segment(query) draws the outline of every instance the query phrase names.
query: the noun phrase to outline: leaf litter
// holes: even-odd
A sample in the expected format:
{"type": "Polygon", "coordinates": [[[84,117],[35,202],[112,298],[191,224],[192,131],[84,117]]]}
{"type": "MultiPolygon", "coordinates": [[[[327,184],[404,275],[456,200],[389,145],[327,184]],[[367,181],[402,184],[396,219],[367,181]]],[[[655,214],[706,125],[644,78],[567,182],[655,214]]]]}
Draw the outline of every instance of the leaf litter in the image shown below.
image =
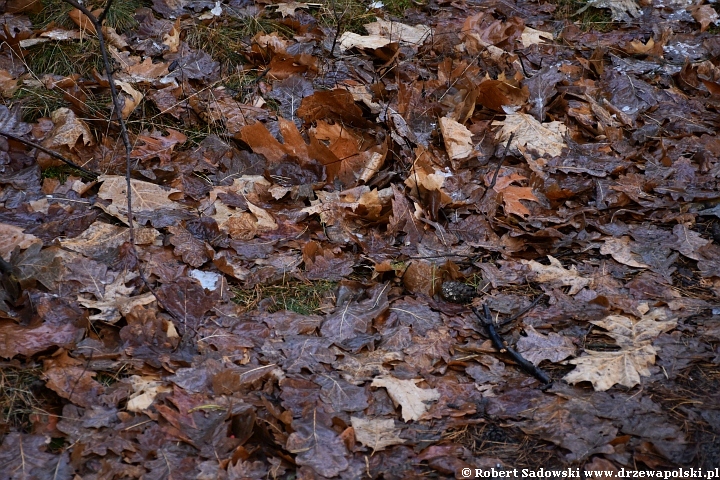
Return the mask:
{"type": "Polygon", "coordinates": [[[125,170],[116,123],[107,106],[108,80],[102,74],[65,76],[35,68],[33,53],[44,43],[61,50],[98,34],[77,9],[48,31],[31,6],[19,1],[3,18],[0,76],[4,104],[0,109],[0,350],[3,388],[0,463],[10,478],[408,478],[456,475],[463,467],[649,469],[712,465],[720,454],[713,432],[720,426],[717,409],[720,281],[718,212],[720,52],[717,5],[601,0],[569,8],[557,1],[416,4],[399,19],[376,5],[353,18],[350,3],[253,3],[156,0],[150,8],[133,2],[125,24],[103,26],[115,66],[120,107],[132,140],[130,192],[136,229],[129,235],[125,170]],[[28,123],[19,118],[31,105],[24,92],[64,98],[28,123]],[[227,45],[188,38],[189,29],[227,34],[227,45]],[[83,168],[53,176],[58,161],[44,147],[83,168]],[[472,314],[480,303],[488,307],[491,330],[472,314]],[[551,378],[550,386],[532,377],[520,360],[551,378]]]}

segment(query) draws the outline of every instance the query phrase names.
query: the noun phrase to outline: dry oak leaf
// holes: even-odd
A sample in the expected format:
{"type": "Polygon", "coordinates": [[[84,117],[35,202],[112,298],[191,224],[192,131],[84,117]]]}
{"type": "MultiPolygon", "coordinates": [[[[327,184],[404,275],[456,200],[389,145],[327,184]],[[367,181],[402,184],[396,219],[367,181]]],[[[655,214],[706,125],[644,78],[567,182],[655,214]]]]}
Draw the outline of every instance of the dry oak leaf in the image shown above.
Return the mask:
{"type": "Polygon", "coordinates": [[[552,33],[538,30],[531,28],[526,26],[523,31],[521,37],[521,41],[524,47],[528,47],[532,45],[539,44],[543,43],[544,40],[552,41],[554,37],[552,33]]]}
{"type": "Polygon", "coordinates": [[[279,3],[271,6],[277,7],[277,12],[281,14],[284,19],[288,15],[294,18],[296,9],[305,9],[309,8],[309,4],[294,1],[286,3],[279,3]]]}
{"type": "Polygon", "coordinates": [[[711,23],[716,25],[720,24],[720,17],[713,7],[710,5],[695,5],[687,8],[687,10],[691,13],[693,17],[701,26],[701,32],[705,32],[711,23]]]}
{"type": "Polygon", "coordinates": [[[402,417],[405,422],[412,420],[419,420],[425,412],[429,409],[429,405],[425,402],[432,402],[440,399],[440,392],[436,389],[424,389],[418,388],[416,384],[423,379],[417,379],[401,380],[391,376],[382,376],[374,379],[371,385],[373,387],[384,387],[395,404],[402,406],[402,417]]]}
{"type": "MultiPolygon", "coordinates": [[[[181,204],[169,199],[170,195],[181,192],[175,189],[164,187],[140,180],[131,180],[133,204],[133,212],[137,213],[173,209],[185,209],[181,204]]],[[[98,195],[101,199],[113,201],[110,205],[105,206],[100,203],[96,204],[107,213],[127,223],[127,201],[126,180],[124,176],[102,175],[97,180],[102,183],[98,195]]]]}
{"type": "MultiPolygon", "coordinates": [[[[130,240],[129,230],[127,227],[117,226],[102,222],[96,221],[79,236],[65,239],[60,242],[63,248],[82,254],[89,258],[95,258],[103,255],[109,250],[117,248],[130,240]]],[[[134,232],[135,245],[151,245],[159,241],[161,234],[156,230],[152,228],[141,228],[136,226],[134,232]]]]}
{"type": "Polygon", "coordinates": [[[356,438],[361,444],[372,449],[375,452],[384,450],[386,447],[405,443],[407,441],[398,436],[400,430],[395,427],[395,423],[393,419],[367,419],[356,417],[351,417],[351,424],[354,430],[356,438]]]}
{"type": "Polygon", "coordinates": [[[133,391],[128,400],[126,407],[128,411],[135,412],[142,412],[148,409],[154,401],[156,396],[160,393],[167,393],[172,391],[172,387],[163,385],[158,376],[142,376],[134,375],[128,378],[132,385],[133,391]]]}
{"type": "Polygon", "coordinates": [[[463,125],[453,119],[443,116],[440,120],[440,126],[446,150],[450,159],[459,159],[466,158],[471,155],[473,151],[472,136],[471,132],[463,125]]]}
{"type": "Polygon", "coordinates": [[[91,145],[93,142],[93,137],[88,127],[83,121],[78,119],[73,111],[67,108],[59,108],[51,113],[51,119],[54,125],[53,130],[47,135],[47,139],[43,142],[43,146],[49,149],[52,149],[63,146],[74,148],[78,140],[82,137],[82,141],[84,145],[91,145]]]}
{"type": "Polygon", "coordinates": [[[365,30],[371,35],[376,35],[388,38],[393,42],[397,42],[407,45],[420,46],[432,33],[432,29],[425,25],[420,25],[412,26],[397,22],[388,21],[377,17],[377,21],[364,25],[365,30]]]}
{"type": "Polygon", "coordinates": [[[494,121],[492,126],[502,126],[496,137],[499,142],[504,143],[515,133],[508,151],[515,152],[521,152],[521,147],[528,148],[536,152],[541,156],[547,155],[551,157],[559,156],[566,145],[563,140],[567,128],[561,122],[555,121],[541,124],[532,115],[521,113],[507,114],[504,121],[494,121]]]}
{"type": "Polygon", "coordinates": [[[506,214],[513,214],[521,216],[529,216],[531,213],[526,206],[521,203],[520,200],[528,200],[538,202],[537,198],[533,193],[531,187],[523,187],[511,185],[515,181],[525,180],[525,177],[517,173],[513,173],[498,178],[493,188],[496,192],[501,193],[505,211],[506,214]]]}
{"type": "Polygon", "coordinates": [[[387,142],[378,143],[373,139],[354,131],[339,123],[332,124],[322,121],[317,121],[317,125],[311,130],[315,138],[321,141],[328,142],[328,147],[338,160],[325,165],[329,182],[337,178],[343,185],[352,186],[360,182],[366,183],[379,171],[385,160],[387,152],[387,142]]]}
{"type": "Polygon", "coordinates": [[[123,102],[123,106],[121,112],[123,118],[127,119],[134,110],[140,103],[144,97],[142,93],[134,88],[130,83],[118,80],[114,83],[127,95],[121,95],[123,102]]]}
{"type": "Polygon", "coordinates": [[[106,322],[112,324],[116,322],[138,305],[147,305],[156,300],[153,294],[149,292],[145,294],[133,297],[129,297],[135,287],[126,287],[124,284],[140,275],[136,272],[132,272],[124,275],[118,275],[114,282],[105,286],[105,292],[102,297],[95,300],[81,296],[78,297],[78,302],[85,307],[100,310],[100,312],[89,317],[90,320],[106,322]]]}
{"type": "Polygon", "coordinates": [[[168,134],[164,137],[160,131],[156,131],[148,135],[139,135],[137,140],[142,142],[142,145],[136,145],[132,151],[131,156],[142,161],[154,158],[159,158],[162,166],[170,163],[172,159],[171,157],[175,145],[182,144],[188,139],[185,135],[175,130],[168,128],[167,130],[168,134]]]}
{"type": "Polygon", "coordinates": [[[642,258],[639,254],[635,253],[631,250],[631,245],[632,241],[627,235],[619,238],[613,238],[613,237],[605,239],[605,243],[600,247],[600,253],[604,255],[610,255],[618,262],[631,267],[638,268],[650,268],[650,265],[642,262],[642,258]]]}
{"type": "Polygon", "coordinates": [[[549,266],[543,265],[535,261],[531,261],[522,260],[523,264],[528,265],[535,274],[534,281],[541,283],[545,283],[558,284],[571,287],[568,293],[570,295],[575,295],[583,288],[590,284],[591,279],[580,276],[577,271],[574,265],[569,269],[565,269],[557,259],[549,255],[547,256],[550,262],[549,266]]]}
{"type": "Polygon", "coordinates": [[[539,365],[544,360],[548,360],[551,362],[558,362],[570,356],[574,356],[576,352],[576,348],[572,341],[569,337],[563,336],[551,331],[548,335],[543,335],[539,333],[531,326],[527,326],[523,328],[528,335],[520,337],[517,343],[517,349],[524,357],[535,365],[539,365]]]}
{"type": "Polygon", "coordinates": [[[319,474],[325,477],[334,477],[348,468],[349,464],[346,456],[348,452],[340,437],[331,429],[317,421],[315,413],[312,418],[292,421],[294,431],[287,439],[286,448],[289,452],[297,454],[296,459],[297,464],[309,467],[319,474]]]}
{"type": "Polygon", "coordinates": [[[6,261],[10,259],[10,254],[17,246],[21,249],[26,249],[38,239],[33,234],[25,234],[22,228],[13,225],[2,223],[0,223],[0,256],[6,260],[6,261]]]}
{"type": "Polygon", "coordinates": [[[576,365],[576,369],[564,377],[565,381],[572,384],[582,381],[590,381],[596,391],[606,391],[616,384],[630,388],[640,383],[640,376],[650,376],[649,366],[654,364],[656,351],[651,342],[660,334],[671,330],[677,326],[677,318],[670,318],[666,309],[655,309],[650,311],[639,320],[619,315],[612,315],[600,320],[590,322],[605,329],[608,335],[615,339],[621,350],[612,352],[598,352],[585,350],[588,355],[570,360],[569,363],[576,365]]]}

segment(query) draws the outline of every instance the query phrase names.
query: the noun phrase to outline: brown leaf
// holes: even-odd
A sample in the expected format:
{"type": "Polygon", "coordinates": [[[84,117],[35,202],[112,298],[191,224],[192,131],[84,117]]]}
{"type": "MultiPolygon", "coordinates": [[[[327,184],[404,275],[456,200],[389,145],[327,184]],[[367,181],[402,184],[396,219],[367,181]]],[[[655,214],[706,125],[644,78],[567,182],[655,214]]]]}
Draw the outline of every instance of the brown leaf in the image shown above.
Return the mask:
{"type": "Polygon", "coordinates": [[[25,249],[29,247],[38,240],[34,235],[22,233],[24,229],[16,226],[3,223],[0,223],[0,256],[6,260],[9,260],[11,252],[17,247],[21,249],[25,249]]]}
{"type": "Polygon", "coordinates": [[[542,124],[530,115],[522,113],[507,114],[504,121],[494,121],[493,125],[502,126],[496,137],[499,142],[503,143],[507,142],[512,134],[514,134],[509,151],[519,152],[519,148],[529,149],[541,156],[555,157],[560,155],[565,147],[564,136],[567,129],[561,122],[555,121],[542,124]]]}
{"type": "Polygon", "coordinates": [[[578,274],[574,265],[569,269],[563,268],[561,263],[555,258],[548,255],[550,261],[550,265],[546,266],[531,260],[530,261],[522,260],[522,263],[529,266],[532,271],[535,272],[534,281],[541,283],[557,284],[571,287],[568,293],[570,295],[575,295],[583,288],[589,285],[591,280],[583,277],[578,274]]]}
{"type": "Polygon", "coordinates": [[[147,305],[155,301],[155,297],[150,292],[132,297],[130,296],[136,287],[126,287],[126,283],[139,276],[138,272],[132,272],[122,275],[118,274],[117,278],[110,284],[106,285],[103,293],[95,293],[96,300],[82,296],[78,296],[78,302],[86,308],[97,309],[101,312],[90,316],[90,320],[101,321],[112,324],[119,320],[136,306],[141,305],[147,305]]]}
{"type": "Polygon", "coordinates": [[[94,379],[96,373],[88,370],[84,363],[69,356],[66,350],[62,350],[51,358],[44,361],[44,376],[47,381],[46,386],[61,396],[82,407],[90,407],[97,404],[99,396],[104,393],[105,387],[94,379]]]}
{"type": "Polygon", "coordinates": [[[188,139],[185,135],[175,130],[167,128],[168,135],[164,137],[160,131],[156,131],[148,135],[139,135],[137,140],[144,143],[141,146],[136,144],[130,155],[140,161],[149,160],[153,158],[160,158],[160,165],[165,165],[171,162],[173,150],[175,145],[182,144],[188,139]]]}
{"type": "Polygon", "coordinates": [[[334,251],[329,248],[323,249],[318,242],[308,242],[303,248],[303,260],[305,264],[305,268],[308,278],[312,280],[317,279],[333,280],[337,281],[352,273],[355,260],[351,255],[345,254],[338,248],[334,251]]]}
{"type": "Polygon", "coordinates": [[[194,330],[203,322],[206,313],[214,307],[219,297],[217,291],[209,293],[195,280],[184,277],[172,283],[164,283],[156,293],[163,303],[163,307],[167,308],[173,315],[173,322],[182,336],[189,329],[194,330]]]}
{"type": "Polygon", "coordinates": [[[517,350],[528,360],[537,366],[544,360],[548,360],[551,362],[558,362],[570,356],[574,356],[576,352],[576,348],[572,341],[569,337],[559,335],[551,331],[548,335],[543,335],[539,333],[531,326],[526,326],[524,329],[527,335],[519,338],[517,344],[517,350]]]}
{"type": "Polygon", "coordinates": [[[347,450],[338,435],[331,429],[323,425],[316,420],[317,413],[313,411],[313,417],[306,419],[293,421],[294,432],[287,439],[286,448],[289,452],[297,454],[296,459],[297,464],[311,467],[315,472],[326,477],[333,477],[347,469],[349,464],[346,458],[347,450]]]}
{"type": "Polygon", "coordinates": [[[374,319],[385,311],[388,307],[387,295],[389,286],[385,284],[376,285],[369,293],[370,298],[359,301],[351,301],[342,305],[338,305],[333,313],[327,316],[321,328],[321,333],[324,337],[332,339],[335,342],[341,342],[355,337],[360,334],[366,333],[374,319]]]}
{"type": "Polygon", "coordinates": [[[209,260],[213,252],[212,248],[204,242],[194,237],[188,230],[180,225],[168,227],[168,231],[173,235],[170,239],[170,243],[175,246],[174,253],[183,257],[183,261],[194,267],[199,267],[209,260]]]}
{"type": "Polygon", "coordinates": [[[701,26],[701,32],[705,32],[711,23],[716,25],[720,23],[720,16],[711,5],[694,5],[686,8],[691,13],[693,17],[701,26]]]}
{"type": "Polygon", "coordinates": [[[63,146],[73,149],[78,141],[82,138],[83,145],[92,145],[94,142],[93,137],[88,127],[82,120],[78,119],[73,111],[67,108],[59,108],[51,113],[51,119],[54,125],[53,130],[47,135],[47,139],[43,142],[43,146],[49,149],[53,149],[63,146]]]}

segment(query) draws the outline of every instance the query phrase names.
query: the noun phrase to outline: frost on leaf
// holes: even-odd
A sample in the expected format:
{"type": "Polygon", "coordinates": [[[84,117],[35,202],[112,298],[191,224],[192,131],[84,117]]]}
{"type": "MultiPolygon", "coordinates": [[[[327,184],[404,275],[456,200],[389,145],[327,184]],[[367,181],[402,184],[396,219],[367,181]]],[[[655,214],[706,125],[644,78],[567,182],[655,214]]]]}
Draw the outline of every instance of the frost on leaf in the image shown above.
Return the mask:
{"type": "Polygon", "coordinates": [[[387,446],[402,444],[406,441],[398,436],[399,430],[395,428],[394,420],[390,419],[367,419],[355,417],[351,417],[351,423],[354,430],[357,441],[365,446],[370,448],[375,452],[384,450],[387,446]]]}
{"type": "Polygon", "coordinates": [[[419,420],[422,416],[430,407],[427,402],[432,402],[440,399],[440,392],[436,389],[420,389],[416,384],[423,380],[419,379],[402,380],[389,376],[384,376],[373,379],[371,386],[376,387],[384,387],[395,404],[402,406],[402,416],[404,421],[419,420]]]}
{"type": "Polygon", "coordinates": [[[609,8],[611,11],[613,21],[630,21],[634,18],[638,18],[641,14],[640,8],[634,0],[590,0],[580,9],[575,13],[576,15],[581,13],[591,7],[598,8],[609,8]]]}
{"type": "Polygon", "coordinates": [[[656,351],[651,342],[660,334],[673,329],[677,324],[677,318],[669,318],[667,310],[655,308],[638,320],[619,315],[612,315],[592,323],[606,330],[608,335],[622,348],[618,351],[606,352],[586,351],[587,355],[569,361],[574,364],[577,368],[564,377],[567,382],[572,384],[582,381],[590,381],[596,391],[606,391],[616,384],[630,388],[641,382],[640,377],[650,375],[649,367],[655,363],[656,351]]]}

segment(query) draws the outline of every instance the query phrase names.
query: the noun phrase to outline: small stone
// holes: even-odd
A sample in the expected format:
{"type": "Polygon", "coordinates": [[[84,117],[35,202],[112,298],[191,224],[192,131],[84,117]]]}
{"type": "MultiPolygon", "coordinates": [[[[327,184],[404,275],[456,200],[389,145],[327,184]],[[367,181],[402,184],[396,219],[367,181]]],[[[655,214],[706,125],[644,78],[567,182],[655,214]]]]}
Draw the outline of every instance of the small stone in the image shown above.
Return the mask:
{"type": "Polygon", "coordinates": [[[441,287],[441,294],[444,299],[450,302],[462,304],[469,303],[477,296],[477,292],[475,288],[470,285],[455,281],[445,281],[441,287]]]}

